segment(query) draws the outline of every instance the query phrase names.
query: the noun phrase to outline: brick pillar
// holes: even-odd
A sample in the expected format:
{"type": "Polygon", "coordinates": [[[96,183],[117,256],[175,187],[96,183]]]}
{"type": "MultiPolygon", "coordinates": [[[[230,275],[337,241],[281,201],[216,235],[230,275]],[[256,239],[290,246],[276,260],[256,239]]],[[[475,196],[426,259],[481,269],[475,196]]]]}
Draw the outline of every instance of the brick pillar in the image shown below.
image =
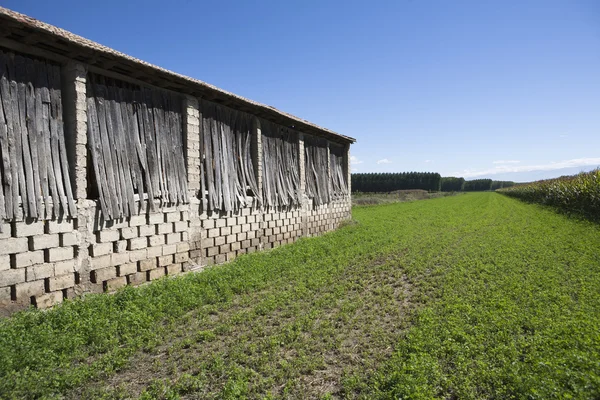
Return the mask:
{"type": "Polygon", "coordinates": [[[301,224],[302,236],[308,236],[308,198],[306,195],[306,186],[305,155],[304,133],[298,133],[299,143],[299,160],[300,178],[301,212],[301,224]]]}
{"type": "Polygon", "coordinates": [[[84,65],[74,62],[69,62],[62,66],[62,83],[63,105],[65,125],[65,138],[70,167],[70,172],[72,183],[74,187],[74,196],[76,200],[87,199],[87,110],[86,87],[86,69],[84,65]]]}
{"type": "Polygon", "coordinates": [[[263,172],[262,168],[263,164],[262,155],[262,135],[260,121],[255,117],[252,121],[252,138],[251,147],[253,166],[254,166],[259,193],[260,198],[264,197],[263,196],[263,191],[262,182],[263,172]]]}
{"type": "Polygon", "coordinates": [[[195,264],[202,264],[202,248],[201,243],[203,234],[201,224],[200,213],[206,210],[205,204],[201,204],[204,199],[204,195],[201,184],[201,174],[200,133],[200,124],[201,120],[198,99],[190,96],[186,96],[183,101],[183,111],[184,131],[186,146],[186,160],[188,184],[189,206],[189,233],[188,238],[190,249],[190,258],[192,262],[185,270],[193,268],[195,264]]]}
{"type": "Polygon", "coordinates": [[[344,158],[343,160],[346,174],[347,178],[348,200],[348,206],[351,207],[351,170],[350,149],[350,144],[346,144],[345,147],[344,154],[344,158]]]}

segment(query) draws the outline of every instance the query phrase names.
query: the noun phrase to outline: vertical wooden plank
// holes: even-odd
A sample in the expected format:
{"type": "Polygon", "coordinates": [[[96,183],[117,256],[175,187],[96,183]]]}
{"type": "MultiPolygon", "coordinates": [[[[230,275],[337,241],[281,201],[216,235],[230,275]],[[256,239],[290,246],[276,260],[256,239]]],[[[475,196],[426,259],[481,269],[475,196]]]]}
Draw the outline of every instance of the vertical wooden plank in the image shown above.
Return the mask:
{"type": "Polygon", "coordinates": [[[42,67],[38,72],[39,74],[38,78],[40,82],[40,97],[42,105],[42,133],[43,149],[42,153],[37,153],[44,155],[50,194],[52,198],[52,213],[50,213],[50,207],[45,208],[47,216],[51,216],[58,217],[60,210],[60,201],[58,193],[57,184],[54,174],[51,150],[51,101],[48,76],[46,63],[42,67]]]}
{"type": "Polygon", "coordinates": [[[130,216],[136,213],[136,210],[133,191],[133,183],[131,177],[131,172],[129,167],[128,152],[129,150],[125,143],[125,133],[121,111],[121,107],[120,90],[112,85],[108,88],[111,99],[110,103],[111,107],[110,113],[113,126],[114,147],[113,147],[116,157],[118,173],[123,201],[123,208],[126,216],[130,216]]]}
{"type": "Polygon", "coordinates": [[[0,49],[0,145],[2,165],[0,177],[0,181],[2,185],[3,198],[4,202],[1,212],[0,219],[12,219],[13,213],[11,186],[12,181],[8,137],[8,126],[9,122],[5,114],[10,114],[9,110],[5,109],[5,104],[8,103],[4,97],[8,88],[8,79],[6,67],[6,56],[0,49]]]}
{"type": "Polygon", "coordinates": [[[151,174],[149,169],[148,156],[150,152],[146,150],[145,128],[144,117],[142,107],[142,102],[143,102],[141,90],[138,89],[133,92],[134,98],[134,103],[133,107],[134,113],[133,125],[134,133],[134,139],[139,162],[143,169],[145,185],[145,190],[148,194],[148,202],[151,211],[155,211],[154,200],[155,197],[151,174]]]}
{"type": "Polygon", "coordinates": [[[61,80],[60,67],[55,65],[48,65],[48,68],[52,71],[54,84],[54,89],[53,91],[56,103],[57,111],[56,117],[57,117],[58,138],[59,154],[64,187],[66,194],[67,203],[66,206],[71,216],[76,216],[76,211],[70,177],[64,133],[64,126],[62,105],[61,80]]]}
{"type": "Polygon", "coordinates": [[[96,92],[96,107],[99,123],[102,154],[107,181],[107,192],[111,198],[111,213],[112,219],[122,217],[122,208],[115,178],[113,158],[111,152],[111,143],[109,131],[110,129],[110,121],[107,121],[107,112],[106,107],[108,106],[106,89],[103,85],[95,84],[96,92]]]}
{"type": "Polygon", "coordinates": [[[48,175],[46,159],[44,152],[44,146],[43,109],[41,92],[44,81],[40,76],[45,73],[45,64],[34,60],[35,86],[34,90],[35,100],[35,107],[34,111],[35,115],[35,123],[36,137],[37,153],[41,192],[43,199],[44,208],[46,215],[42,217],[48,218],[51,214],[51,206],[48,179],[48,175]]]}
{"type": "Polygon", "coordinates": [[[146,147],[148,154],[148,166],[152,179],[152,185],[155,192],[155,196],[160,198],[164,195],[160,177],[160,164],[159,157],[157,153],[157,148],[155,132],[156,132],[156,123],[154,119],[152,96],[151,90],[143,87],[142,92],[143,101],[142,104],[142,110],[144,118],[144,133],[146,141],[146,147]]]}
{"type": "Polygon", "coordinates": [[[33,60],[27,58],[26,61],[27,76],[26,93],[26,112],[29,146],[29,150],[31,154],[31,159],[33,171],[33,176],[34,196],[36,203],[36,207],[38,211],[38,216],[41,216],[41,211],[43,207],[39,164],[38,159],[38,147],[37,142],[38,136],[37,119],[35,104],[35,90],[33,84],[36,80],[33,60]]]}
{"type": "Polygon", "coordinates": [[[53,173],[58,193],[58,197],[64,214],[68,214],[68,201],[65,190],[64,179],[62,172],[60,160],[60,141],[59,137],[60,133],[58,124],[62,124],[62,115],[59,120],[59,113],[61,113],[60,103],[60,97],[57,96],[57,88],[56,77],[50,65],[47,64],[48,85],[50,97],[50,146],[52,161],[52,169],[51,173],[53,173]]]}
{"type": "Polygon", "coordinates": [[[88,96],[86,100],[87,104],[88,132],[89,147],[92,158],[93,165],[102,213],[105,219],[112,219],[112,207],[111,196],[107,192],[108,186],[102,153],[102,146],[100,138],[100,132],[98,116],[96,105],[96,98],[93,85],[88,78],[87,87],[88,96]]]}
{"type": "Polygon", "coordinates": [[[126,143],[128,150],[128,156],[129,168],[131,172],[132,180],[135,184],[140,201],[140,208],[143,213],[146,210],[144,196],[145,191],[141,169],[141,162],[139,159],[139,154],[140,150],[136,144],[136,140],[139,140],[137,127],[133,127],[137,124],[133,110],[133,93],[131,89],[122,89],[121,98],[121,113],[123,118],[126,143]]]}

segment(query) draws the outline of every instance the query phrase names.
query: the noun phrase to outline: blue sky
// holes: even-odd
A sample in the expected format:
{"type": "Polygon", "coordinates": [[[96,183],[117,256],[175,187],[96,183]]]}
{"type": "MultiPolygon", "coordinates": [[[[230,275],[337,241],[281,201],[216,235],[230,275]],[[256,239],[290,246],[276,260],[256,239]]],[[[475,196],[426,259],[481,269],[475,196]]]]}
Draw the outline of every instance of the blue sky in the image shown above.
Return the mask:
{"type": "Polygon", "coordinates": [[[359,1],[152,1],[76,1],[2,0],[0,4],[134,56],[272,106],[357,139],[351,150],[355,172],[437,171],[444,175],[529,181],[600,167],[600,2],[572,0],[560,1],[359,1]]]}

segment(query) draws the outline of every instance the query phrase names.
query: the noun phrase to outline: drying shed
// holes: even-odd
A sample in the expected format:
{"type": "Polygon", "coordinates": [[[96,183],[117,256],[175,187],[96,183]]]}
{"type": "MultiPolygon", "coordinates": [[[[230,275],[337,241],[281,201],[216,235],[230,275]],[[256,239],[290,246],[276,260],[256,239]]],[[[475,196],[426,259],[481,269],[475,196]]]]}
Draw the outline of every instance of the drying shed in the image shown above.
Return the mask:
{"type": "Polygon", "coordinates": [[[0,7],[0,309],[9,310],[33,304],[43,309],[86,292],[111,291],[128,284],[132,285],[234,259],[239,255],[291,243],[302,236],[313,236],[335,229],[341,222],[350,218],[350,186],[349,147],[355,140],[289,114],[220,89],[206,83],[160,68],[21,14],[0,7]]]}

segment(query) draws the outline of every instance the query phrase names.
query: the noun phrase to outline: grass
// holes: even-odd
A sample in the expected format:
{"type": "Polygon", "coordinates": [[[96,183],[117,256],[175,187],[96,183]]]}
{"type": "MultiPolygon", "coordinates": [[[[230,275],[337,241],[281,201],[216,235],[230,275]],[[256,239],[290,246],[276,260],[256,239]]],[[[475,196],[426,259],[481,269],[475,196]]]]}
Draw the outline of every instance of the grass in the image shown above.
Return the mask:
{"type": "Polygon", "coordinates": [[[352,202],[354,206],[361,206],[378,205],[402,202],[406,202],[444,197],[458,194],[458,192],[429,192],[425,190],[415,189],[413,190],[400,190],[392,192],[370,193],[356,192],[352,194],[352,202]]]}
{"type": "Polygon", "coordinates": [[[309,239],[271,251],[242,257],[230,264],[139,288],[128,288],[112,296],[93,296],[63,304],[48,312],[28,311],[0,321],[0,398],[64,397],[69,398],[469,398],[589,398],[600,397],[600,246],[598,225],[570,219],[543,208],[493,193],[477,193],[426,201],[354,208],[354,222],[321,238],[309,239]]]}

